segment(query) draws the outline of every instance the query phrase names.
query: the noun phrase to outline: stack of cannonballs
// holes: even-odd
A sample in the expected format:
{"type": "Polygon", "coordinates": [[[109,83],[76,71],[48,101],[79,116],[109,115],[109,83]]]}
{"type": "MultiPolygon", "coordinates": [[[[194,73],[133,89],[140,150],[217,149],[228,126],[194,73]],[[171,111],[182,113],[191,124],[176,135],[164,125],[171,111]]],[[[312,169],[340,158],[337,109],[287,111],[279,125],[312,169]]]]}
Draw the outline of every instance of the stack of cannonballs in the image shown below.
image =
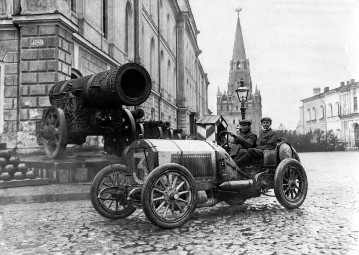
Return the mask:
{"type": "Polygon", "coordinates": [[[6,181],[28,179],[34,179],[35,175],[33,171],[28,169],[28,168],[25,163],[21,163],[21,162],[18,156],[12,156],[10,150],[4,149],[6,150],[0,150],[0,180],[6,181]]]}

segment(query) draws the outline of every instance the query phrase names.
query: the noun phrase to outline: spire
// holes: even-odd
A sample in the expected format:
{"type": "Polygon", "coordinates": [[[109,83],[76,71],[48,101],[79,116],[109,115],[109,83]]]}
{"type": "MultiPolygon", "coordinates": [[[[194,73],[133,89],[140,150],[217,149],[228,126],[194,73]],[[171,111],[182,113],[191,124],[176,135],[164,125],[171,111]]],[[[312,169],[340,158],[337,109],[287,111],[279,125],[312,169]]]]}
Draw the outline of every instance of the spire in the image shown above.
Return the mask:
{"type": "Polygon", "coordinates": [[[239,12],[243,9],[236,9],[236,11],[238,14],[237,24],[235,38],[233,53],[232,58],[234,60],[242,59],[240,60],[246,60],[246,56],[245,51],[243,37],[240,23],[239,14],[239,12]]]}
{"type": "Polygon", "coordinates": [[[221,94],[219,86],[218,87],[217,96],[222,96],[222,92],[221,94]]]}
{"type": "Polygon", "coordinates": [[[259,93],[259,91],[256,83],[255,91],[255,95],[258,95],[259,93]]]}

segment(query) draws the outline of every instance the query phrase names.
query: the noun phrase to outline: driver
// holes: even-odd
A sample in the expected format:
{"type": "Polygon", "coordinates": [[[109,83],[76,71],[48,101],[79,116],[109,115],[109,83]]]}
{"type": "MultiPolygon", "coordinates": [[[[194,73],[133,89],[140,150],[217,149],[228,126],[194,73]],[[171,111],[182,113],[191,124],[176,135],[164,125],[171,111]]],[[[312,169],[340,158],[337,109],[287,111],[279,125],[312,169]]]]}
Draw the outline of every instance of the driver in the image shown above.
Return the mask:
{"type": "Polygon", "coordinates": [[[269,150],[275,148],[278,139],[277,135],[275,131],[271,129],[272,120],[268,117],[263,117],[261,120],[261,124],[263,129],[257,141],[257,147],[248,149],[249,150],[238,158],[234,159],[237,166],[242,166],[249,163],[254,160],[259,160],[263,159],[263,151],[267,149],[269,150]]]}
{"type": "Polygon", "coordinates": [[[252,148],[256,146],[257,136],[251,132],[251,121],[247,120],[241,120],[240,122],[239,120],[240,127],[241,125],[239,135],[234,134],[233,132],[229,132],[229,133],[234,139],[233,144],[238,144],[238,149],[236,153],[232,156],[234,160],[238,159],[247,152],[248,148],[252,148]]]}

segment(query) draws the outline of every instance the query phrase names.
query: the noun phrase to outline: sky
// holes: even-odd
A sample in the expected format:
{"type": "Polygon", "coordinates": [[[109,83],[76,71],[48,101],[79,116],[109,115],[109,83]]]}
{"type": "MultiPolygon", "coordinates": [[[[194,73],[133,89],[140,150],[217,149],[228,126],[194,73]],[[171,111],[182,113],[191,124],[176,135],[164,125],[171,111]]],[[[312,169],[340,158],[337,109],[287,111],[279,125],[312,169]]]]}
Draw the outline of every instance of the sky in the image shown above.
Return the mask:
{"type": "Polygon", "coordinates": [[[334,88],[339,87],[340,82],[352,79],[359,81],[359,0],[189,0],[198,30],[198,45],[202,52],[199,58],[210,82],[208,95],[209,99],[209,109],[216,115],[216,95],[219,86],[221,92],[227,89],[229,74],[229,64],[232,56],[237,18],[236,8],[241,7],[240,19],[247,59],[249,59],[253,89],[257,84],[262,96],[262,115],[271,117],[273,121],[273,127],[278,128],[280,124],[291,130],[295,129],[299,119],[299,108],[302,104],[301,100],[313,96],[313,88],[318,87],[323,91],[324,87],[334,88]]]}

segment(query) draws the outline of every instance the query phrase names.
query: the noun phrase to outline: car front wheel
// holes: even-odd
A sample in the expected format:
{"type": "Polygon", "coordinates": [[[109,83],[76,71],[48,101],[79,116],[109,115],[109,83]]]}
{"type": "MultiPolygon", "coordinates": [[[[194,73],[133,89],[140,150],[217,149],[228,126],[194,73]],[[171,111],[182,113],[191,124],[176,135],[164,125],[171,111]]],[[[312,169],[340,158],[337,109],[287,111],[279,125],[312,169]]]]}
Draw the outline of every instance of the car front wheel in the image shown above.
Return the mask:
{"type": "Polygon", "coordinates": [[[197,191],[196,190],[195,181],[191,173],[183,166],[171,163],[156,167],[149,175],[144,185],[142,195],[142,201],[143,209],[148,219],[155,225],[161,228],[169,229],[181,226],[191,218],[194,212],[196,204],[195,205],[197,191]]]}

